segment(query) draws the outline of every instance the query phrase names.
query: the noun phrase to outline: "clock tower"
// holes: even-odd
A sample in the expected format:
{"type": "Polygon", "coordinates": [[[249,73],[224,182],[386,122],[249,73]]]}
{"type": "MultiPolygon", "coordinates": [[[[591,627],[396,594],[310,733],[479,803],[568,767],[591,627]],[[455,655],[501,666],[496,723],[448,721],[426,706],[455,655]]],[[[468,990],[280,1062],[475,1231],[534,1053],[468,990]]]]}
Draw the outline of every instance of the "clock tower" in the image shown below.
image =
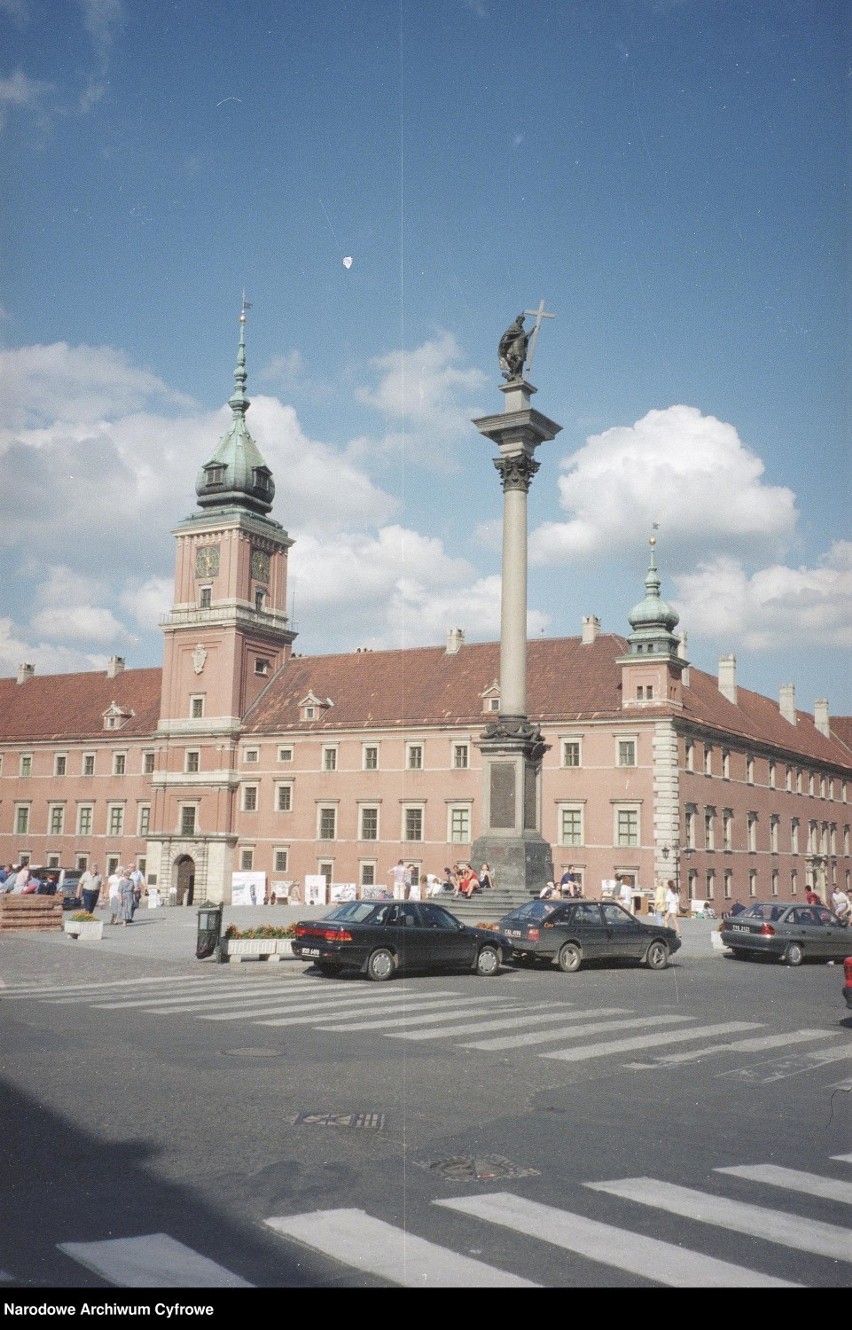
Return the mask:
{"type": "Polygon", "coordinates": [[[195,899],[229,899],[235,833],[237,749],[243,717],[277,670],[285,663],[295,637],[286,617],[287,559],[292,540],[282,526],[269,516],[275,491],[272,475],[247,427],[245,322],[248,305],[243,300],[234,392],[229,401],[233,420],[212,456],[200,469],[196,483],[199,510],[186,518],[172,531],[177,541],[174,604],[164,623],[165,642],[158,747],[152,780],[154,799],[148,848],[149,869],[159,861],[159,882],[164,889],[177,886],[182,897],[191,891],[195,899]]]}

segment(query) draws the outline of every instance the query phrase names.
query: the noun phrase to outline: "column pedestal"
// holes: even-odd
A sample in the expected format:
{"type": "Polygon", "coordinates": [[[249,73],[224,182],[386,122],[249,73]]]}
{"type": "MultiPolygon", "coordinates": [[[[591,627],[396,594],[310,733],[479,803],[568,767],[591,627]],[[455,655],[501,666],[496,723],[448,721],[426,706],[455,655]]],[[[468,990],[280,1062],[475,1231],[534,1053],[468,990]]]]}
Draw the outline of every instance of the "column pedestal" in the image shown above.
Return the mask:
{"type": "Polygon", "coordinates": [[[540,832],[540,785],[541,759],[546,747],[538,727],[522,716],[502,716],[486,728],[477,744],[483,755],[483,832],[472,845],[471,858],[475,867],[486,861],[493,871],[495,886],[512,889],[520,895],[537,894],[553,874],[552,849],[540,832]]]}

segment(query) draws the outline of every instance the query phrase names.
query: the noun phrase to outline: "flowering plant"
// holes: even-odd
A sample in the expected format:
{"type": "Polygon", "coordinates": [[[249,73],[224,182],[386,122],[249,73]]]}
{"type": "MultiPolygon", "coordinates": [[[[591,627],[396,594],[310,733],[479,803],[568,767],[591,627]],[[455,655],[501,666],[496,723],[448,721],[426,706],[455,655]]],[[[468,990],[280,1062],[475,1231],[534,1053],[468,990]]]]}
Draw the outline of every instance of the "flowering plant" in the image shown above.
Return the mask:
{"type": "Polygon", "coordinates": [[[257,940],[286,939],[295,937],[296,927],[294,923],[284,926],[263,925],[253,928],[241,930],[234,924],[230,924],[225,931],[224,935],[225,939],[236,940],[257,940]]]}
{"type": "Polygon", "coordinates": [[[75,912],[70,917],[71,922],[77,922],[84,923],[97,921],[95,915],[86,911],[75,912]]]}
{"type": "Polygon", "coordinates": [[[496,932],[499,931],[499,925],[495,922],[486,922],[480,921],[475,925],[479,929],[496,932]]]}

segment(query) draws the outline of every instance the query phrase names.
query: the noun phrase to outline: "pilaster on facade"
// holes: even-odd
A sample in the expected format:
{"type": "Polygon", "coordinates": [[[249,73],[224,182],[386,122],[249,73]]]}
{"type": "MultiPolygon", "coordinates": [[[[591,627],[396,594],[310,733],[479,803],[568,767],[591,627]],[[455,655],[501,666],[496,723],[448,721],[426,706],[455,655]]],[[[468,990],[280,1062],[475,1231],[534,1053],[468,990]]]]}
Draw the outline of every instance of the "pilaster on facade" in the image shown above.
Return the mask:
{"type": "Polygon", "coordinates": [[[680,819],[679,815],[680,793],[679,740],[676,726],[671,718],[662,718],[655,724],[652,742],[654,810],[654,848],[655,876],[666,877],[666,859],[662,852],[664,848],[680,844],[680,819]]]}

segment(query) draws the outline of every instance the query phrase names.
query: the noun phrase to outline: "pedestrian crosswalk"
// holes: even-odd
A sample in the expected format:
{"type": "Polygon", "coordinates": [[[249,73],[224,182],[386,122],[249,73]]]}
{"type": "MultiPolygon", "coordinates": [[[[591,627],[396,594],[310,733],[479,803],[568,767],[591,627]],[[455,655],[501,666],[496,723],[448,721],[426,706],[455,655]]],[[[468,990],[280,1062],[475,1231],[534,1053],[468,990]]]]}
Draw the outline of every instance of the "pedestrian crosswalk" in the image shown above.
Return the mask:
{"type": "MultiPolygon", "coordinates": [[[[570,1209],[546,1203],[532,1195],[504,1191],[437,1197],[409,1207],[403,1226],[362,1208],[344,1207],[265,1217],[264,1226],[286,1244],[281,1257],[289,1263],[305,1248],[329,1261],[328,1286],[363,1282],[364,1276],[404,1288],[485,1288],[649,1285],[680,1288],[777,1288],[846,1286],[852,1257],[852,1236],[844,1221],[852,1204],[851,1155],[834,1155],[818,1174],[763,1161],[716,1167],[698,1186],[686,1186],[665,1177],[590,1179],[577,1184],[570,1209]],[[627,1201],[628,1222],[612,1223],[584,1211],[584,1198],[598,1194],[627,1201]],[[817,1221],[806,1210],[813,1197],[832,1204],[837,1222],[817,1221]],[[731,1233],[757,1240],[746,1245],[747,1260],[731,1260],[731,1233]],[[439,1214],[460,1216],[464,1227],[445,1227],[439,1214]],[[687,1222],[672,1241],[671,1215],[687,1222]],[[447,1232],[464,1235],[462,1242],[447,1241],[447,1232]],[[728,1185],[737,1186],[738,1196],[724,1194],[728,1185]],[[742,1186],[753,1189],[750,1199],[742,1199],[742,1186]]],[[[237,1272],[161,1232],[96,1241],[60,1242],[59,1251],[112,1286],[128,1288],[244,1288],[253,1286],[237,1272]]],[[[542,1186],[539,1175],[528,1180],[526,1191],[542,1186]]]]}
{"type": "Polygon", "coordinates": [[[633,1070],[686,1067],[700,1060],[729,1057],[740,1060],[735,1070],[724,1067],[719,1073],[771,1080],[850,1060],[852,1054],[845,1031],[839,1026],[773,1030],[764,1021],[740,1020],[710,1023],[684,1011],[640,1011],[618,1006],[581,1007],[568,1000],[532,1001],[516,983],[426,989],[411,979],[380,986],[322,980],[310,974],[280,982],[276,973],[238,978],[216,970],[210,973],[51,986],[43,983],[9,985],[0,992],[0,1002],[36,1002],[60,1006],[85,1006],[98,1013],[131,1014],[154,1018],[187,1018],[228,1028],[243,1023],[269,1030],[311,1027],[319,1034],[366,1033],[410,1044],[444,1043],[476,1053],[511,1052],[578,1067],[608,1059],[633,1070]],[[776,1051],[787,1056],[774,1062],[759,1059],[776,1051]]]}

